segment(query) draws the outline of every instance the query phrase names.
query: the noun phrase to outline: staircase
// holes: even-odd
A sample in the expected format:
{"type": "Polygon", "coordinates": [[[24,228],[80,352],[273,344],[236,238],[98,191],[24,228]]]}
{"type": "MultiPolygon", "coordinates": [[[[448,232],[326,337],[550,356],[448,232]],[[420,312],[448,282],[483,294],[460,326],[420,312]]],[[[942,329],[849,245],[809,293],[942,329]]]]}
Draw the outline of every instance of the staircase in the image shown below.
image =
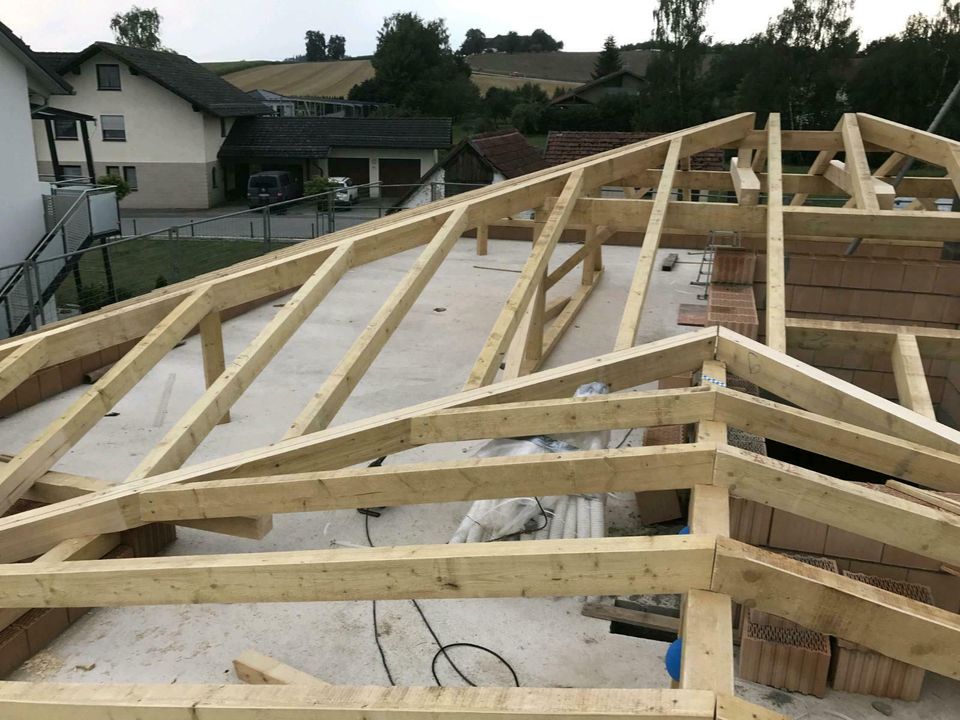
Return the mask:
{"type": "Polygon", "coordinates": [[[51,302],[60,284],[77,265],[84,252],[95,240],[120,234],[119,210],[113,187],[71,185],[64,187],[52,186],[50,194],[43,197],[47,233],[21,263],[0,268],[0,338],[16,335],[57,319],[55,304],[51,302]]]}

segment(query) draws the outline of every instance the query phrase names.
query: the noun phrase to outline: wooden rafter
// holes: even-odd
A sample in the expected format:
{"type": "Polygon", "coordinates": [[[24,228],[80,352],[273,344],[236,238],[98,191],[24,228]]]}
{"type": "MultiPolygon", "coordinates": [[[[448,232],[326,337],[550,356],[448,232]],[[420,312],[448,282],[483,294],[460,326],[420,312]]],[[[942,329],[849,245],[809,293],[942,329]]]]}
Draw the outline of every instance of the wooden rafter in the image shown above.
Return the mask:
{"type": "Polygon", "coordinates": [[[765,130],[753,130],[753,114],[734,116],[432,203],[153,293],[0,345],[0,390],[7,394],[26,378],[58,363],[138,338],[143,339],[64,415],[0,468],[0,495],[48,505],[0,519],[0,625],[29,608],[179,603],[684,593],[682,627],[685,643],[679,691],[412,689],[328,688],[320,680],[258,655],[238,659],[238,670],[251,683],[279,683],[272,687],[100,686],[0,683],[0,716],[75,719],[77,708],[126,720],[138,717],[146,702],[158,720],[219,713],[242,718],[282,711],[284,717],[427,714],[464,720],[481,714],[521,720],[532,716],[783,719],[734,697],[730,601],[741,602],[950,677],[960,678],[960,623],[956,616],[730,540],[729,498],[752,500],[953,566],[960,565],[957,502],[946,495],[892,481],[901,494],[884,493],[731,447],[727,428],[737,428],[939,491],[960,491],[960,434],[936,422],[923,374],[923,359],[960,360],[960,331],[785,318],[784,257],[788,239],[832,240],[866,236],[871,242],[931,245],[957,240],[958,218],[948,213],[893,209],[890,176],[908,156],[946,167],[948,178],[907,178],[897,190],[927,200],[960,188],[960,144],[867,115],[846,115],[833,132],[783,131],[774,112],[765,130]],[[160,520],[258,538],[270,527],[264,514],[542,495],[661,490],[690,489],[690,536],[404,547],[99,561],[123,530],[160,520]],[[477,252],[485,252],[491,224],[535,228],[531,252],[461,393],[326,429],[465,229],[477,228],[477,252]],[[421,254],[282,441],[193,465],[183,464],[348,269],[420,246],[421,254]],[[767,247],[767,345],[713,327],[633,348],[660,238],[669,233],[701,234],[721,228],[764,239],[767,247]],[[180,339],[199,325],[207,390],[121,486],[51,470],[55,462],[180,339]],[[582,451],[358,468],[352,465],[430,443],[666,425],[694,424],[698,442],[685,445],[582,451]],[[614,353],[534,373],[549,356],[603,275],[602,245],[619,230],[645,234],[614,353]],[[786,349],[856,349],[891,358],[902,405],[897,405],[789,357],[786,349]],[[223,356],[221,311],[291,289],[297,293],[231,364],[223,356]],[[738,151],[729,173],[689,170],[690,155],[715,146],[738,151]],[[622,391],[669,376],[700,370],[701,388],[646,392],[622,391]],[[753,397],[724,387],[728,370],[799,407],[753,397]],[[550,272],[552,253],[566,229],[583,230],[585,243],[550,272]],[[784,150],[819,152],[808,174],[783,173],[784,150]],[[807,194],[850,195],[856,208],[804,207],[807,194]],[[733,190],[737,202],[690,202],[691,190],[733,190]],[[547,292],[580,264],[580,283],[568,296],[553,298],[547,292]],[[570,399],[580,383],[607,382],[614,395],[570,399]],[[596,197],[598,187],[626,185],[624,200],[596,197]],[[893,152],[874,174],[866,163],[866,152],[893,152]],[[501,220],[536,207],[536,221],[501,220]],[[506,352],[504,379],[492,385],[506,352]],[[655,200],[639,199],[655,186],[655,200]]]}

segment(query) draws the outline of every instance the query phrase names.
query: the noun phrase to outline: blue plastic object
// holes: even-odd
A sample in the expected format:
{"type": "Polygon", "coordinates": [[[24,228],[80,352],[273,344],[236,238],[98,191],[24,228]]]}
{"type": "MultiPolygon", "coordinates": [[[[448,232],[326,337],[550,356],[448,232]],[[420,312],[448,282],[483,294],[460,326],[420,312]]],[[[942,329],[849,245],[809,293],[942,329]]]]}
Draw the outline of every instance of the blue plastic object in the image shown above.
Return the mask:
{"type": "Polygon", "coordinates": [[[665,668],[671,678],[675,681],[679,681],[680,677],[682,650],[682,638],[677,638],[669,646],[665,656],[665,668]]]}
{"type": "Polygon", "coordinates": [[[688,535],[690,534],[690,530],[689,526],[684,526],[678,533],[678,535],[688,535]]]}

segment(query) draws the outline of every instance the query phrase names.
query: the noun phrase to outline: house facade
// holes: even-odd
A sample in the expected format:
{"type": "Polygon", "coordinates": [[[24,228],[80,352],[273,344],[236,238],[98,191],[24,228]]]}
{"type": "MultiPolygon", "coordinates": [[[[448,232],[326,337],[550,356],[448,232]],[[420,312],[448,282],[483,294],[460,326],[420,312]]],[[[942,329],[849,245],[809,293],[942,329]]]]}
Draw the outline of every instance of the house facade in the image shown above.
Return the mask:
{"type": "MultiPolygon", "coordinates": [[[[268,113],[270,109],[188,58],[174,53],[146,50],[99,42],[76,54],[51,53],[41,54],[46,63],[71,83],[75,93],[58,103],[62,108],[94,117],[96,126],[90,137],[96,176],[114,174],[123,178],[134,191],[121,202],[124,208],[207,208],[225,200],[225,179],[217,155],[233,124],[239,118],[268,113]]],[[[84,149],[78,139],[77,126],[64,121],[55,125],[55,159],[41,122],[35,120],[33,129],[36,164],[41,174],[86,175],[84,149]]]]}
{"type": "MultiPolygon", "coordinates": [[[[40,181],[33,149],[33,131],[31,125],[31,112],[34,107],[46,106],[51,95],[68,95],[71,91],[70,85],[56,74],[49,71],[35,54],[4,25],[0,22],[0,157],[3,161],[0,176],[0,230],[0,266],[22,261],[26,255],[42,238],[45,231],[42,194],[49,191],[49,185],[40,181]]],[[[0,272],[0,283],[6,279],[0,272]]]]}
{"type": "Polygon", "coordinates": [[[257,117],[237,120],[218,154],[225,169],[228,193],[232,195],[244,193],[249,175],[259,171],[286,170],[301,184],[315,177],[349,177],[355,185],[382,184],[377,188],[370,188],[369,196],[400,197],[406,193],[451,145],[452,123],[449,118],[348,118],[326,117],[257,117]]]}

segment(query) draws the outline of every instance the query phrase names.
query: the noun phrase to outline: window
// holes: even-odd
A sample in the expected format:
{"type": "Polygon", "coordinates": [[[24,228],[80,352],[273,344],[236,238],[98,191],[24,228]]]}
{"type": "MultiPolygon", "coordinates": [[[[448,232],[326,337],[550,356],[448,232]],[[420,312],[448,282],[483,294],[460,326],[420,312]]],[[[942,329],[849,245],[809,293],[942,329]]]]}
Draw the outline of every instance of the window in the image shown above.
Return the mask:
{"type": "Polygon", "coordinates": [[[76,120],[65,118],[56,118],[53,120],[54,128],[54,137],[58,140],[78,140],[78,130],[76,120]]]}
{"type": "Polygon", "coordinates": [[[126,141],[124,116],[120,115],[100,115],[102,137],[104,141],[126,141]]]}
{"type": "Polygon", "coordinates": [[[120,71],[119,65],[113,64],[97,64],[96,68],[97,72],[98,90],[104,90],[117,91],[121,90],[120,71]]]}
{"type": "Polygon", "coordinates": [[[130,188],[131,191],[138,191],[137,171],[135,166],[123,166],[123,178],[130,188]]]}
{"type": "Polygon", "coordinates": [[[212,188],[216,189],[218,187],[217,168],[213,166],[212,171],[212,188]]]}
{"type": "Polygon", "coordinates": [[[111,176],[118,177],[118,179],[121,175],[119,166],[112,166],[108,165],[105,169],[105,174],[111,176]]]}
{"type": "Polygon", "coordinates": [[[83,177],[82,173],[82,169],[80,165],[61,165],[61,173],[64,178],[79,178],[83,177]]]}

